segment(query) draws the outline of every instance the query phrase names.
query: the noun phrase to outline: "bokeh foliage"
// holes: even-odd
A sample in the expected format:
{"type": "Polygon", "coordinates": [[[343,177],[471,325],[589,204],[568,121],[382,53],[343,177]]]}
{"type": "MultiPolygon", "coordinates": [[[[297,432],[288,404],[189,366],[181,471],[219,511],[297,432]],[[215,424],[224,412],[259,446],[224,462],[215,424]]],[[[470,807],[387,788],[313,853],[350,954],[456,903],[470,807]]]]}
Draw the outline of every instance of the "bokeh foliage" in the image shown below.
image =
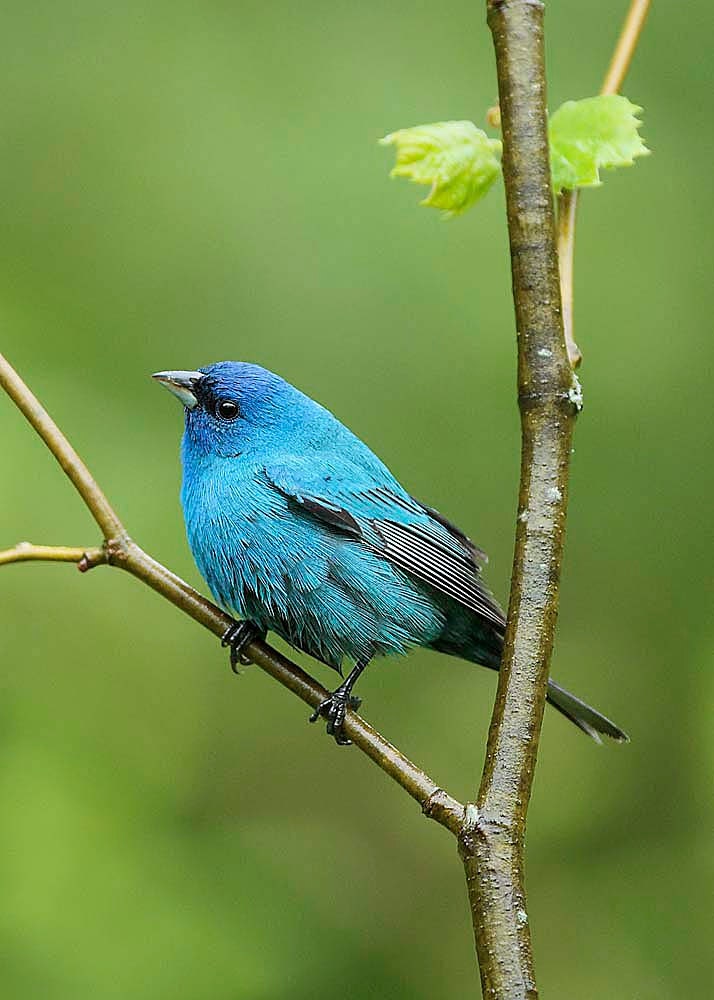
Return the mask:
{"type": "MultiPolygon", "coordinates": [[[[496,96],[491,43],[479,5],[457,2],[436,24],[433,7],[410,3],[89,3],[37,2],[4,10],[0,65],[2,104],[2,346],[68,432],[143,545],[197,585],[177,506],[179,410],[146,376],[154,370],[240,357],[272,367],[332,408],[380,453],[412,490],[458,521],[490,552],[493,589],[506,595],[519,464],[513,326],[501,188],[473,214],[448,224],[416,208],[410,187],[388,183],[378,137],[405,124],[482,116],[496,96]]],[[[0,882],[0,977],[7,998],[206,998],[451,997],[477,989],[462,873],[449,840],[355,751],[340,751],[306,722],[307,710],[254,668],[235,680],[214,640],[136,582],[102,568],[83,578],[69,566],[25,565],[0,571],[0,882]]],[[[555,675],[631,730],[632,745],[599,750],[550,713],[546,721],[529,829],[529,905],[544,996],[663,1000],[709,996],[712,919],[712,725],[711,535],[710,271],[712,63],[706,46],[714,16],[701,0],[682,15],[657,4],[625,91],[647,107],[647,139],[656,156],[582,197],[576,280],[576,336],[585,353],[585,408],[578,429],[555,675]]],[[[362,687],[366,716],[460,797],[472,792],[481,765],[494,679],[464,663],[426,653],[371,669],[362,687]]],[[[9,403],[0,399],[0,540],[92,544],[97,533],[61,474],[9,403]]],[[[596,91],[625,6],[611,0],[594,7],[550,0],[547,19],[551,106],[596,91]]]]}

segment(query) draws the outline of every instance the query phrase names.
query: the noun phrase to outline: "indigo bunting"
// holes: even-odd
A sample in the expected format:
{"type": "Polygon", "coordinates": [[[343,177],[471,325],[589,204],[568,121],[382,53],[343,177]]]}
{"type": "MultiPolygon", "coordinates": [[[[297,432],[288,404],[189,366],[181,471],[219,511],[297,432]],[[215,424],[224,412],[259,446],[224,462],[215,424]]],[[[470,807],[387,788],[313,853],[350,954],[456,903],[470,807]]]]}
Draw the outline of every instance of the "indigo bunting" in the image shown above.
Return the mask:
{"type": "MultiPolygon", "coordinates": [[[[167,371],[153,375],[185,405],[185,427],[182,444],[183,478],[181,496],[189,544],[197,564],[217,603],[244,620],[225,635],[234,669],[247,643],[271,629],[293,646],[342,673],[343,659],[351,660],[354,668],[311,718],[325,717],[328,732],[341,745],[349,743],[342,730],[347,709],[360,704],[352,692],[356,681],[371,659],[423,646],[498,670],[506,622],[502,611],[481,577],[485,554],[442,514],[412,497],[368,447],[326,409],[275,374],[253,364],[224,361],[196,371],[167,371]]],[[[546,697],[553,706],[599,743],[601,733],[620,741],[628,738],[613,722],[550,680],[546,697]]]]}

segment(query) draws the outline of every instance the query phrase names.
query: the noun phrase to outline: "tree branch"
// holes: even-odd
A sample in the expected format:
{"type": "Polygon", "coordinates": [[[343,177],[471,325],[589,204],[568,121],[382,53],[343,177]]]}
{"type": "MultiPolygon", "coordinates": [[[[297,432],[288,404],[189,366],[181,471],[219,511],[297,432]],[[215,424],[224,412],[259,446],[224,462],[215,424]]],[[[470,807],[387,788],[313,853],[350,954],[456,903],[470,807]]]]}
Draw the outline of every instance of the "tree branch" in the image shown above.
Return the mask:
{"type": "MultiPolygon", "coordinates": [[[[566,343],[572,368],[578,368],[583,356],[574,340],[573,300],[574,296],[574,251],[578,196],[578,190],[564,190],[558,197],[558,252],[560,264],[562,304],[566,343]]],[[[632,0],[601,89],[600,94],[616,94],[622,85],[635,52],[652,0],[632,0]]]]}
{"type": "Polygon", "coordinates": [[[0,552],[0,566],[18,562],[33,561],[52,561],[76,563],[83,570],[106,561],[106,554],[102,548],[86,548],[35,545],[28,542],[21,542],[12,548],[0,552]]]}
{"type": "MultiPolygon", "coordinates": [[[[80,548],[39,546],[24,542],[0,553],[0,565],[29,560],[75,562],[82,572],[104,562],[125,570],[145,583],[216,636],[222,637],[234,620],[141,549],[129,536],[123,524],[87,468],[62,432],[6,359],[0,354],[0,387],[6,391],[53,454],[79,493],[104,535],[104,545],[100,548],[84,549],[80,548]]],[[[425,814],[455,834],[459,833],[463,822],[464,806],[438,786],[430,777],[353,711],[348,711],[343,730],[353,743],[418,802],[425,814]]],[[[314,709],[328,696],[327,690],[303,670],[264,642],[255,639],[245,650],[250,659],[276,680],[314,709]]]]}
{"type": "Polygon", "coordinates": [[[527,808],[529,804],[555,627],[566,512],[571,441],[578,407],[577,385],[570,366],[564,340],[548,145],[542,4],[536,0],[488,0],[487,11],[495,49],[503,132],[503,163],[518,344],[518,390],[522,435],[521,482],[508,622],[496,701],[489,734],[486,761],[476,805],[469,804],[460,844],[471,902],[484,996],[508,1000],[537,997],[525,896],[523,851],[527,808]]]}

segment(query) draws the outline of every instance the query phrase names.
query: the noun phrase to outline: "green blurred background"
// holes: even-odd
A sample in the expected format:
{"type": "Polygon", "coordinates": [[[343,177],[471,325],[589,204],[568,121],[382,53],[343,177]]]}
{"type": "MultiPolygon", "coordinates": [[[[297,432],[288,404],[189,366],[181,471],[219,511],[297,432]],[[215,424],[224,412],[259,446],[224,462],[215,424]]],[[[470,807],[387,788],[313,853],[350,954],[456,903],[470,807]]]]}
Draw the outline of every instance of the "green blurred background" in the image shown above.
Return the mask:
{"type": "MultiPolygon", "coordinates": [[[[137,540],[196,586],[202,585],[186,547],[178,499],[180,410],[147,373],[238,358],[267,365],[325,403],[375,448],[410,489],[454,518],[490,552],[492,587],[505,599],[511,559],[518,463],[513,324],[502,189],[465,217],[448,223],[416,205],[424,190],[386,179],[392,156],[375,142],[393,128],[448,118],[482,119],[496,96],[492,50],[481,4],[361,3],[59,3],[5,4],[0,54],[2,137],[1,345],[85,457],[137,540]]],[[[477,982],[462,873],[451,840],[355,750],[341,751],[307,721],[308,710],[254,667],[237,680],[214,639],[134,580],[103,568],[84,578],[68,565],[10,565],[0,572],[0,988],[7,999],[402,998],[474,996],[477,982]]],[[[597,748],[551,712],[546,719],[529,827],[529,906],[543,996],[660,999],[711,997],[712,791],[711,464],[710,288],[712,61],[704,45],[714,26],[710,5],[700,0],[675,17],[675,4],[656,5],[624,92],[646,108],[644,133],[656,154],[582,198],[577,257],[576,318],[586,404],[577,432],[568,543],[554,674],[630,730],[632,745],[597,748]]],[[[361,687],[367,718],[460,798],[473,794],[482,759],[495,679],[457,660],[424,653],[370,669],[361,687]]],[[[96,528],[49,455],[8,401],[0,399],[0,542],[97,543],[96,528]]],[[[574,4],[551,0],[547,18],[551,106],[597,91],[625,3],[574,4]]],[[[305,661],[328,684],[335,676],[305,661]]]]}

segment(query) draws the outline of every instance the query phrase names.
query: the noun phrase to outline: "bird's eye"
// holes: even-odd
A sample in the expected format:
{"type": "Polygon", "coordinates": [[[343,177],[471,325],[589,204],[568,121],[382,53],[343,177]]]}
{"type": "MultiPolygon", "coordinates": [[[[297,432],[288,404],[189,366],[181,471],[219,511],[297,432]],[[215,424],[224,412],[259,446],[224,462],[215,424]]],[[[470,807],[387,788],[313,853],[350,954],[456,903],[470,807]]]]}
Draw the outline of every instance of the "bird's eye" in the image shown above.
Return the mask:
{"type": "Polygon", "coordinates": [[[229,421],[234,420],[239,414],[239,407],[234,401],[225,399],[218,402],[216,408],[216,413],[221,419],[229,421]]]}

